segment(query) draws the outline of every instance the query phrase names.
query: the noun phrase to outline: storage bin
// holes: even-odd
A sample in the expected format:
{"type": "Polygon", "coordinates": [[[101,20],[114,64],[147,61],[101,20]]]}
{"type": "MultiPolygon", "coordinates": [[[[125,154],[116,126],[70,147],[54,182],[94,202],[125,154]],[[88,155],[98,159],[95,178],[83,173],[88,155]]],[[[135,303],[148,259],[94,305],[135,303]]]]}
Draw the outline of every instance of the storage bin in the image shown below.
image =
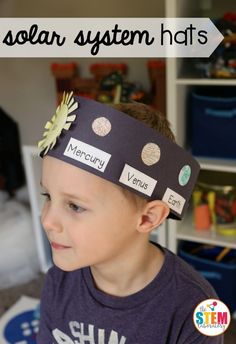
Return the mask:
{"type": "Polygon", "coordinates": [[[215,87],[213,88],[208,87],[193,91],[190,98],[191,124],[191,141],[192,153],[196,156],[214,157],[223,158],[229,158],[236,159],[236,91],[235,87],[215,87]]]}
{"type": "Polygon", "coordinates": [[[231,250],[225,257],[221,262],[216,262],[215,257],[224,249],[221,247],[217,247],[211,248],[206,245],[189,242],[181,242],[179,248],[178,255],[191,265],[204,277],[209,281],[215,290],[219,297],[229,308],[232,313],[236,310],[236,250],[231,250]],[[202,249],[198,250],[201,245],[202,249]],[[194,252],[195,250],[195,254],[190,252],[194,252]]]}

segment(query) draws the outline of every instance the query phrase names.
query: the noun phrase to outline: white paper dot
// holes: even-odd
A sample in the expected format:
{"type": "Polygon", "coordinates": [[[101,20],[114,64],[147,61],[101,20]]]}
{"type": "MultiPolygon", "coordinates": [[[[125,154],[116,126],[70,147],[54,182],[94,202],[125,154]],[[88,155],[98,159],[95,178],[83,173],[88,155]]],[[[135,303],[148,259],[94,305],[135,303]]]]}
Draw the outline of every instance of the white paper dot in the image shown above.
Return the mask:
{"type": "Polygon", "coordinates": [[[149,166],[153,165],[159,161],[161,155],[161,151],[159,146],[157,144],[153,143],[148,143],[143,147],[141,155],[142,160],[145,164],[149,166]]]}
{"type": "Polygon", "coordinates": [[[92,128],[95,134],[96,133],[98,135],[103,137],[107,135],[111,130],[111,124],[109,120],[107,118],[103,117],[98,117],[100,118],[95,119],[92,124],[92,128]]]}

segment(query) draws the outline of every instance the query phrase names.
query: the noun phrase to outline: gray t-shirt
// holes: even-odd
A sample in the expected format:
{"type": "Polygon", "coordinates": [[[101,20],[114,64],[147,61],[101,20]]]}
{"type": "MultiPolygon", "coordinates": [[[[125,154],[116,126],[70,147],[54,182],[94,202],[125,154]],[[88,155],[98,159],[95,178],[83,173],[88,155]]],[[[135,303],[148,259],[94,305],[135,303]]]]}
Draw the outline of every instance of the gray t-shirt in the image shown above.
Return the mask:
{"type": "Polygon", "coordinates": [[[54,266],[48,271],[42,295],[40,328],[37,340],[37,344],[151,344],[223,344],[223,336],[211,337],[204,336],[196,330],[192,319],[194,310],[198,303],[209,298],[218,298],[208,282],[181,259],[166,249],[163,249],[165,257],[164,263],[159,273],[150,284],[140,291],[127,297],[116,297],[108,295],[96,289],[89,267],[69,272],[65,272],[54,266]]]}

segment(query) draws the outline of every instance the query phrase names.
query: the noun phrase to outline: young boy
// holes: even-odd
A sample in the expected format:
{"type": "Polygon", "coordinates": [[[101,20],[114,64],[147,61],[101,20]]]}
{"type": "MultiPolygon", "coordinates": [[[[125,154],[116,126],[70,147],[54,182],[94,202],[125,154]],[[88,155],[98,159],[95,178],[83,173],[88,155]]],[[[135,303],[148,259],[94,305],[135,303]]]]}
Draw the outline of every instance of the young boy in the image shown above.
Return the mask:
{"type": "Polygon", "coordinates": [[[66,94],[51,121],[46,124],[44,138],[39,144],[43,158],[42,179],[43,194],[46,198],[42,213],[41,220],[51,246],[54,265],[47,274],[41,301],[41,313],[40,328],[37,340],[38,344],[59,343],[80,344],[159,344],[222,343],[222,337],[207,337],[198,332],[193,323],[193,312],[198,303],[206,299],[217,297],[210,285],[189,266],[165,248],[149,242],[150,232],[163,223],[167,217],[181,219],[187,207],[199,170],[199,165],[188,153],[174,143],[174,137],[165,118],[157,114],[147,106],[142,104],[120,104],[115,108],[81,97],[66,94]]]}

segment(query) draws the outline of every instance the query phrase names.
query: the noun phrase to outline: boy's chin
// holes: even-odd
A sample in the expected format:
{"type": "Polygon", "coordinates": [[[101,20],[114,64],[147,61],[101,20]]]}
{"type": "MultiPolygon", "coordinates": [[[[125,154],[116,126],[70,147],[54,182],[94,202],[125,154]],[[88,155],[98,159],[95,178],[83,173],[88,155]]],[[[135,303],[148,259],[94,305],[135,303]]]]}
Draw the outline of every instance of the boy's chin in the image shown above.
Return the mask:
{"type": "Polygon", "coordinates": [[[79,264],[73,264],[68,262],[60,261],[60,260],[53,257],[53,261],[54,265],[58,267],[60,269],[66,272],[69,272],[77,270],[81,268],[85,267],[78,263],[79,264]]]}

